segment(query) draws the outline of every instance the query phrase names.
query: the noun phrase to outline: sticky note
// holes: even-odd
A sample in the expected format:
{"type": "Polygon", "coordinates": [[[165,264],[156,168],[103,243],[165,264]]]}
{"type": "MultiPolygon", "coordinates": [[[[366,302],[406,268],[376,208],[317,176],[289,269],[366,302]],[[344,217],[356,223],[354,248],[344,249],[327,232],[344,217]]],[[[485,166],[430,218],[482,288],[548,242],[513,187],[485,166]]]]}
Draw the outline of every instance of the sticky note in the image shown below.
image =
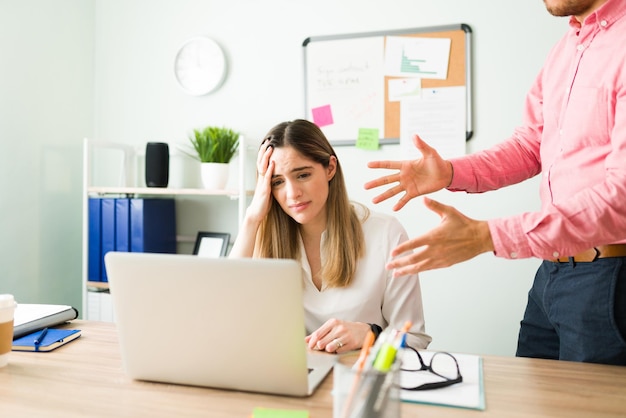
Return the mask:
{"type": "Polygon", "coordinates": [[[330,104],[328,105],[321,106],[312,109],[313,122],[319,127],[330,125],[334,123],[332,112],[330,104]]]}
{"type": "Polygon", "coordinates": [[[309,418],[309,413],[305,410],[296,410],[278,409],[264,408],[260,407],[256,407],[253,412],[252,418],[309,418]]]}
{"type": "Polygon", "coordinates": [[[379,147],[379,130],[375,128],[359,128],[358,135],[356,143],[356,147],[359,148],[369,150],[377,150],[379,147]]]}

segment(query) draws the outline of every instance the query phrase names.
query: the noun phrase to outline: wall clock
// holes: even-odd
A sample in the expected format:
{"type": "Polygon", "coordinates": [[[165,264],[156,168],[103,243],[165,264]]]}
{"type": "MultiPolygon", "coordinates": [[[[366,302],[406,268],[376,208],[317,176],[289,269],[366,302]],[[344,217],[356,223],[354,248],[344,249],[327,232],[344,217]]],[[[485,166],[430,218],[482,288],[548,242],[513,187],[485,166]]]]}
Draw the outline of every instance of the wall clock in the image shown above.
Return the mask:
{"type": "Polygon", "coordinates": [[[176,55],[174,65],[174,74],[179,85],[186,93],[196,96],[204,95],[214,91],[223,83],[226,75],[226,60],[225,55],[222,49],[213,39],[203,36],[199,36],[188,39],[179,49],[176,55]]]}

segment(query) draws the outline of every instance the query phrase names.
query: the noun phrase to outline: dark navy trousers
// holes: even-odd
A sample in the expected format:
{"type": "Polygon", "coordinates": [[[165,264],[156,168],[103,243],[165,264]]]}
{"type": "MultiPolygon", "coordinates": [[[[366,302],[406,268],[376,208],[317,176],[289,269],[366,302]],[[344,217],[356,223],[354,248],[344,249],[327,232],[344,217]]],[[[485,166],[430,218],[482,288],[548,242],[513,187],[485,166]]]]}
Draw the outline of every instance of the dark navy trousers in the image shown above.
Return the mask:
{"type": "Polygon", "coordinates": [[[544,261],[537,271],[533,285],[528,295],[528,301],[518,338],[517,356],[620,365],[626,365],[626,257],[596,259],[592,262],[558,262],[544,261]]]}

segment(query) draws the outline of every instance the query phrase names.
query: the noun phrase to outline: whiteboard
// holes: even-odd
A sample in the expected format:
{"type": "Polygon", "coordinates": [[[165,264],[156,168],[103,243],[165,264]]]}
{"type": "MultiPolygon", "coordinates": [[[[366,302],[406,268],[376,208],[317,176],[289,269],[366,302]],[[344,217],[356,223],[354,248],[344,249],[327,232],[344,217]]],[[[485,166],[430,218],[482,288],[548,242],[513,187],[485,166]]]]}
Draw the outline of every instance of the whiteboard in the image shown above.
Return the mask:
{"type": "MultiPolygon", "coordinates": [[[[471,94],[471,28],[464,24],[373,32],[308,37],[303,41],[304,75],[305,119],[315,122],[322,130],[333,145],[354,145],[361,128],[378,130],[380,145],[400,143],[401,128],[407,120],[407,108],[420,109],[419,101],[397,98],[404,93],[410,94],[413,89],[419,89],[424,96],[443,93],[436,97],[449,97],[448,101],[430,106],[428,120],[412,120],[422,129],[429,129],[428,123],[436,120],[438,124],[447,126],[448,121],[455,120],[459,129],[445,135],[453,135],[464,143],[472,137],[471,94]],[[411,50],[424,55],[434,57],[431,61],[414,59],[412,64],[411,50]],[[401,60],[414,67],[390,68],[389,62],[399,62],[401,60]],[[445,61],[444,71],[435,65],[428,67],[430,63],[441,63],[445,61]],[[391,54],[397,54],[399,58],[395,61],[390,59],[391,54]],[[446,56],[437,56],[441,51],[446,51],[446,56]]],[[[414,111],[412,119],[417,119],[414,111]]]]}

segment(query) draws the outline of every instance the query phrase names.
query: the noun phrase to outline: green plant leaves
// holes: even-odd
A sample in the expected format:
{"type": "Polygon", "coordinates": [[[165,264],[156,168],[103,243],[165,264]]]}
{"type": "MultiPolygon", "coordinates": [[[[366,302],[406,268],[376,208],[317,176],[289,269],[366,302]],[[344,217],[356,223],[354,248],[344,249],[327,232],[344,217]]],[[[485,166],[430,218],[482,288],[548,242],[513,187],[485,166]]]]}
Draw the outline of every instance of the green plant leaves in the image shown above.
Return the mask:
{"type": "Polygon", "coordinates": [[[194,129],[193,134],[189,139],[195,151],[200,162],[229,163],[237,150],[239,142],[239,134],[231,129],[223,127],[209,126],[202,130],[194,129]]]}

